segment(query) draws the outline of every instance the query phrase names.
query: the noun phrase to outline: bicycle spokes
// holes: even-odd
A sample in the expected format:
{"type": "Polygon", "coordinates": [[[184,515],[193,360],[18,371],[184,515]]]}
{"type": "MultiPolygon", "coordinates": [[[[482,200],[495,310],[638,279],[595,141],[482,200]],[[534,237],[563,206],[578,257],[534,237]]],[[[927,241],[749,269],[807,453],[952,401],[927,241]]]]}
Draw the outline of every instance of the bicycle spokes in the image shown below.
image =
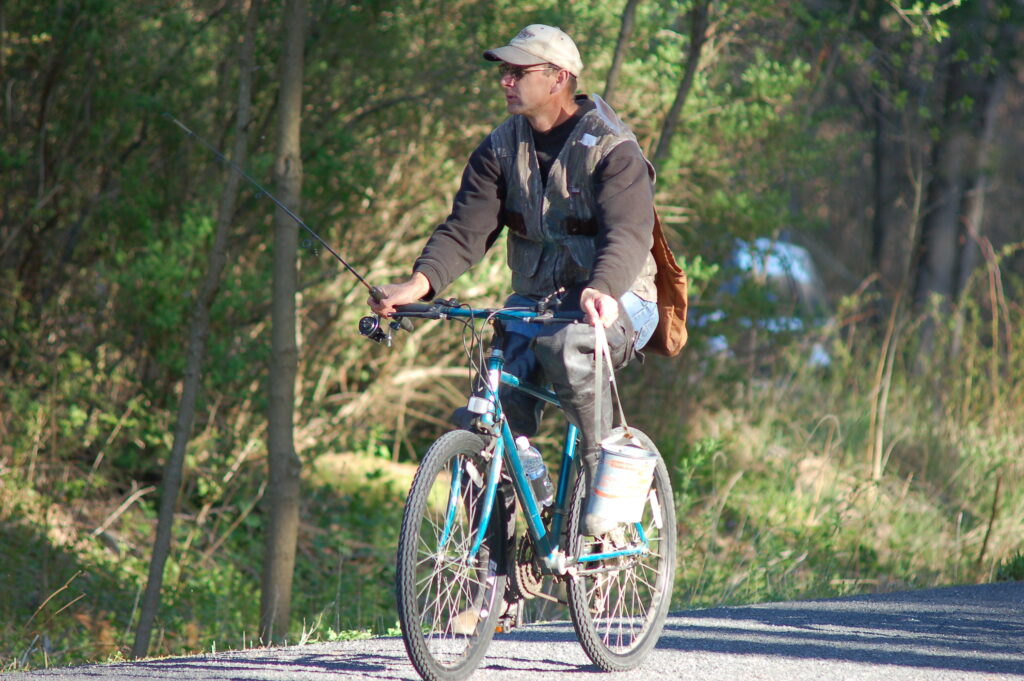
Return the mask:
{"type": "Polygon", "coordinates": [[[671,486],[664,465],[659,463],[640,523],[621,526],[597,539],[580,535],[579,521],[585,507],[584,489],[578,484],[569,516],[570,547],[577,553],[580,567],[577,580],[569,584],[570,613],[580,641],[588,655],[600,668],[610,671],[630,669],[639,663],[654,644],[659,636],[671,597],[675,550],[675,527],[672,518],[671,486]]]}
{"type": "Polygon", "coordinates": [[[440,439],[424,458],[413,484],[407,504],[399,545],[399,616],[407,649],[417,669],[425,678],[443,681],[464,678],[478,662],[494,630],[506,578],[498,572],[498,560],[504,549],[499,533],[480,525],[485,493],[484,479],[480,474],[480,438],[465,431],[456,431],[440,439]]]}

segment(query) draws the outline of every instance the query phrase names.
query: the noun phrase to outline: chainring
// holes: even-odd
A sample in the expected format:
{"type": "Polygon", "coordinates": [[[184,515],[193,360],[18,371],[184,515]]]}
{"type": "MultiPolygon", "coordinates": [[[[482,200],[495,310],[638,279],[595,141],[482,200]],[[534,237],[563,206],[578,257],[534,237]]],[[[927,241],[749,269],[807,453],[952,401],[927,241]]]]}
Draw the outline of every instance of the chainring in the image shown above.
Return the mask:
{"type": "Polygon", "coordinates": [[[532,543],[526,535],[519,538],[514,567],[510,572],[510,577],[506,595],[511,596],[513,601],[532,599],[539,596],[547,599],[551,598],[542,591],[544,576],[536,562],[535,550],[532,543]]]}

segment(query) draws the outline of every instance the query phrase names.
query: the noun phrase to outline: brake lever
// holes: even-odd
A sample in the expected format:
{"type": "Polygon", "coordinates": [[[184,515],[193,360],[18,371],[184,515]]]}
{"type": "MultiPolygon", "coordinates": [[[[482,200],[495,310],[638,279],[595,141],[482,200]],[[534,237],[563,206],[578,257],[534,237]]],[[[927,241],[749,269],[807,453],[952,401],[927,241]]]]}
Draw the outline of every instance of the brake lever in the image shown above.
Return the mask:
{"type": "Polygon", "coordinates": [[[539,301],[536,306],[536,309],[538,313],[542,314],[551,310],[557,311],[561,307],[562,301],[562,297],[566,290],[565,287],[560,287],[539,301]]]}

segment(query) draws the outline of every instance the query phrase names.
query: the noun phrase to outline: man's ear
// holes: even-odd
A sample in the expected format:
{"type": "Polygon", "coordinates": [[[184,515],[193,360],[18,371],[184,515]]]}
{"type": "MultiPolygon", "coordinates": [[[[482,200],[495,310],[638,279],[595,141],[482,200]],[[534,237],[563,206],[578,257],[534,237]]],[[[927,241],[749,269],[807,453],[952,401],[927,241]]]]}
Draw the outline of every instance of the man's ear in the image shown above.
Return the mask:
{"type": "Polygon", "coordinates": [[[551,91],[552,94],[556,94],[561,92],[566,88],[570,78],[569,72],[561,68],[556,75],[556,79],[552,86],[551,91]]]}

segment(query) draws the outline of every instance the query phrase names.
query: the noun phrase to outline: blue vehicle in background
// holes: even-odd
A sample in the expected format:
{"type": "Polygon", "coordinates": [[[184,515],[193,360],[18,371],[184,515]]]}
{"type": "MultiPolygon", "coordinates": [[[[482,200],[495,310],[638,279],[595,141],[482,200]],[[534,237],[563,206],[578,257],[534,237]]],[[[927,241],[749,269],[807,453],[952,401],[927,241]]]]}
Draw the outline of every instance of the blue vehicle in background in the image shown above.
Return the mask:
{"type": "Polygon", "coordinates": [[[815,337],[827,323],[831,315],[823,283],[810,252],[805,248],[790,241],[762,237],[749,241],[737,239],[722,268],[723,281],[707,303],[698,302],[692,326],[704,331],[706,348],[711,355],[726,356],[760,365],[774,358],[778,351],[795,343],[802,345],[806,364],[815,367],[828,367],[832,358],[823,343],[815,337]]]}

